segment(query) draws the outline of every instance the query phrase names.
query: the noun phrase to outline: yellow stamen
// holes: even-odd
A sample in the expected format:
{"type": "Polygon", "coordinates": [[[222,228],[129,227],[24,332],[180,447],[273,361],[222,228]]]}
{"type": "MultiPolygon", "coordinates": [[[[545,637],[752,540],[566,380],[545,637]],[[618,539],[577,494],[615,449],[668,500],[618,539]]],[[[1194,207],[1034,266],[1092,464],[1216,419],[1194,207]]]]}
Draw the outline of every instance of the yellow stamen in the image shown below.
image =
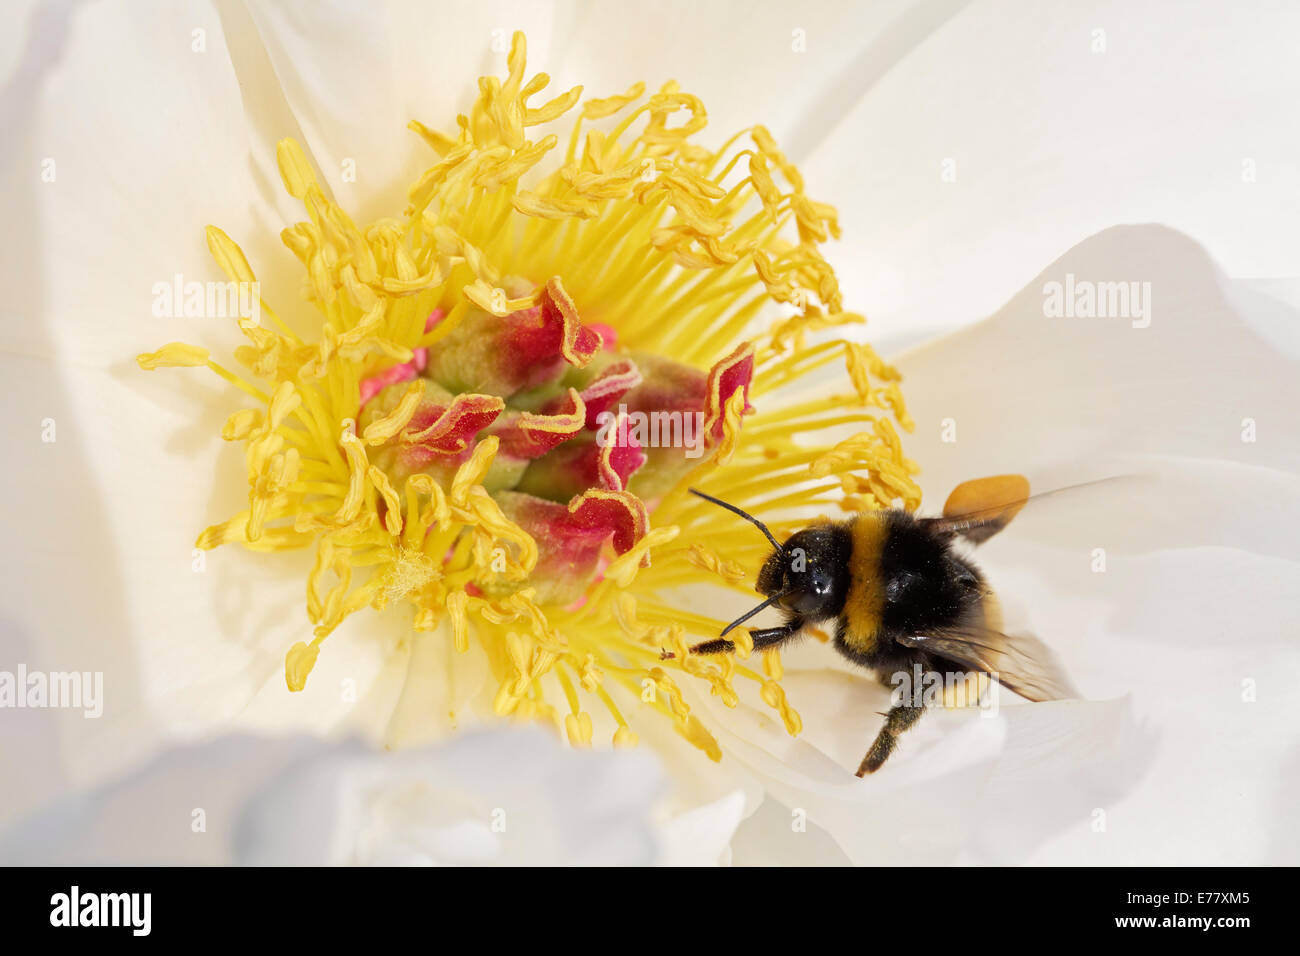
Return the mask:
{"type": "MultiPolygon", "coordinates": [[[[262,302],[273,328],[239,317],[246,344],[235,351],[248,380],[212,360],[204,348],[176,343],[138,357],[141,368],[206,367],[257,403],[228,416],[221,437],[245,445],[249,508],[199,535],[199,548],[234,542],[262,551],[315,547],[305,595],[311,639],[294,643],[285,657],[286,685],[301,691],[327,637],[352,612],[408,606],[413,631],[440,628],[457,653],[482,652],[498,685],[490,710],[505,718],[547,720],[575,746],[591,745],[593,702],[612,716],[616,747],[636,744],[632,725],[643,710],[667,716],[680,734],[716,760],[722,753],[670,670],[735,707],[738,676],[797,734],[802,722],[782,690],[780,657],[764,653],[762,672],[731,658],[706,660],[686,653],[692,643],[717,636],[723,621],[676,606],[668,591],[700,582],[747,593],[765,549],[750,529],[686,493],[694,485],[765,517],[778,535],[788,534],[833,504],[847,509],[918,505],[920,494],[894,425],[911,430],[895,371],[865,344],[807,340],[864,319],[843,309],[838,281],[817,246],[840,233],[835,211],[807,196],[802,177],[762,126],[741,130],[713,152],[692,142],[707,120],[701,100],[669,82],[647,97],[645,85],[583,101],[579,86],[532,106],[549,81],[544,74],[525,79],[525,39],[514,36],[505,79],[485,78],[473,107],[450,134],[411,122],[434,159],[408,191],[408,207],[373,223],[357,224],[334,202],[299,143],[283,140],[275,155],[285,189],[302,203],[307,217],[280,235],[306,273],[305,294],[321,323],[314,341],[303,342],[262,302]],[[417,375],[377,419],[362,418],[361,383],[428,350],[433,357],[473,321],[551,307],[566,320],[559,356],[570,370],[587,363],[575,336],[581,324],[610,326],[624,355],[666,355],[706,373],[723,359],[753,368],[753,380],[707,407],[708,452],[657,489],[648,527],[618,556],[606,543],[602,578],[588,582],[580,603],[548,603],[536,575],[546,548],[504,512],[491,489],[501,441],[482,436],[439,471],[396,472],[387,455],[433,440],[439,427],[414,418],[431,390],[417,375]],[[832,389],[782,402],[784,389],[830,372],[842,356],[845,368],[832,389]],[[560,156],[560,136],[537,129],[577,111],[560,156]],[[817,432],[844,426],[861,430],[830,445],[817,432]]],[[[564,436],[585,423],[586,408],[576,388],[569,391],[569,420],[535,406],[510,410],[522,425],[564,436]]],[[[217,227],[207,228],[207,244],[221,271],[234,283],[258,281],[239,244],[217,227]]],[[[637,493],[636,474],[626,490],[591,489],[568,508],[637,493]]],[[[505,396],[466,396],[476,409],[503,412],[505,396]]],[[[736,631],[737,659],[753,652],[748,632],[736,631]]]]}

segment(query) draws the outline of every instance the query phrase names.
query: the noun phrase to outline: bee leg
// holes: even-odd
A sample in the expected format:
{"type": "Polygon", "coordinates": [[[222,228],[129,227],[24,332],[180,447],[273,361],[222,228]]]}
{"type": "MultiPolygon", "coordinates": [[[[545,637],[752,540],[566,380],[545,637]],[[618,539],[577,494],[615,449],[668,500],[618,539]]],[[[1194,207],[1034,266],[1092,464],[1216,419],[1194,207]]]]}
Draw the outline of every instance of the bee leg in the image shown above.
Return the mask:
{"type": "Polygon", "coordinates": [[[784,625],[771,628],[751,630],[750,633],[754,650],[761,650],[777,645],[794,636],[802,630],[804,623],[800,620],[793,620],[784,625]]]}
{"type": "MultiPolygon", "coordinates": [[[[803,621],[796,619],[778,627],[750,630],[754,650],[759,650],[774,646],[796,635],[803,628],[803,621]]],[[[714,654],[734,651],[735,646],[732,641],[724,639],[716,639],[693,646],[690,650],[692,654],[714,654]]]]}
{"type": "Polygon", "coordinates": [[[880,731],[857,771],[856,776],[862,777],[879,769],[894,750],[897,742],[897,736],[911,727],[920,717],[924,711],[924,706],[911,706],[900,705],[892,707],[886,717],[885,725],[880,731]]]}
{"type": "Polygon", "coordinates": [[[690,649],[690,654],[707,655],[725,653],[729,653],[734,651],[734,642],[724,639],[716,639],[692,646],[690,649]]]}

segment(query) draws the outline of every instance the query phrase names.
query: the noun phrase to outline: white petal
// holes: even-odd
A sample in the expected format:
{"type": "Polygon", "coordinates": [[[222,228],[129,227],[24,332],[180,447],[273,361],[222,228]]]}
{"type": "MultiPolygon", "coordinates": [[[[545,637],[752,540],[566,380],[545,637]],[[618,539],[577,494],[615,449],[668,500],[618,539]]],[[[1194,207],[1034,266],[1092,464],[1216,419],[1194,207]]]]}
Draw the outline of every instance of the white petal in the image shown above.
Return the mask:
{"type": "Polygon", "coordinates": [[[704,100],[717,141],[759,121],[771,129],[795,161],[801,160],[872,81],[945,22],[952,9],[922,10],[898,0],[865,8],[814,6],[793,13],[781,3],[718,3],[702,6],[681,0],[634,12],[612,5],[455,2],[432,5],[411,1],[372,7],[360,21],[349,4],[296,3],[252,10],[262,42],[311,149],[340,202],[353,197],[375,208],[390,209],[375,199],[387,195],[401,205],[404,185],[429,155],[403,127],[411,118],[450,132],[455,113],[467,110],[476,92],[465,77],[504,74],[512,32],[523,29],[528,41],[529,73],[546,72],[553,80],[535,103],[581,84],[587,97],[608,96],[643,80],[651,92],[671,78],[704,100]],[[345,182],[341,174],[346,159],[356,159],[356,183],[345,182]],[[745,50],[745,56],[720,56],[719,50],[745,50]]]}
{"type": "MultiPolygon", "coordinates": [[[[561,75],[586,84],[587,92],[602,96],[643,79],[652,92],[669,79],[676,79],[685,91],[700,96],[708,110],[709,128],[703,140],[720,145],[730,135],[757,123],[768,127],[789,157],[799,164],[879,75],[904,56],[952,15],[951,6],[929,6],[893,1],[868,5],[809,4],[794,8],[781,2],[729,2],[702,4],[674,0],[630,13],[616,4],[591,4],[573,22],[573,31],[556,50],[566,68],[561,75]]],[[[829,199],[824,189],[809,189],[816,198],[829,199]]],[[[554,72],[550,63],[540,67],[554,72]]]]}
{"type": "Polygon", "coordinates": [[[661,854],[656,863],[663,866],[692,866],[711,865],[730,862],[729,845],[737,827],[741,822],[746,803],[745,792],[736,790],[717,801],[679,814],[666,823],[661,830],[661,854]]]}
{"type": "Polygon", "coordinates": [[[7,863],[145,863],[305,865],[392,864],[627,865],[700,860],[702,851],[720,854],[736,824],[743,799],[738,792],[724,805],[681,816],[668,831],[654,824],[654,808],[665,786],[655,758],[646,753],[590,753],[571,750],[538,728],[472,732],[438,747],[382,753],[356,743],[328,744],[302,738],[233,737],[171,751],[116,783],[65,801],[0,835],[0,859],[7,863]],[[694,850],[680,846],[688,831],[696,843],[694,850]]]}
{"type": "Polygon", "coordinates": [[[1254,322],[1283,320],[1277,315],[1247,319],[1223,276],[1196,243],[1165,228],[1117,226],[1087,240],[1047,267],[990,320],[900,357],[909,403],[918,428],[907,449],[925,463],[926,492],[938,494],[969,475],[1010,470],[1047,472],[1062,485],[1145,464],[1144,472],[1160,472],[1160,460],[1172,457],[1220,460],[1255,469],[1276,469],[1294,473],[1300,454],[1281,417],[1300,394],[1292,360],[1275,352],[1251,330],[1254,322]],[[1046,284],[1078,281],[1150,283],[1151,316],[1148,328],[1138,318],[1054,318],[1045,313],[1046,284]],[[1244,441],[1244,419],[1257,423],[1258,439],[1244,441]],[[943,441],[944,419],[956,423],[956,441],[943,441]]]}
{"type": "Polygon", "coordinates": [[[134,767],[109,783],[82,789],[45,804],[23,820],[9,821],[0,833],[0,860],[7,864],[121,865],[126,864],[193,865],[228,865],[236,860],[232,850],[239,822],[253,795],[291,768],[324,759],[331,745],[303,738],[228,737],[189,747],[163,750],[142,766],[134,767]]]}
{"type": "Polygon", "coordinates": [[[1231,275],[1290,276],[1300,255],[1300,237],[1294,227],[1297,169],[1285,159],[1300,150],[1300,128],[1283,121],[1300,69],[1287,44],[1300,25],[1300,10],[1284,6],[1227,24],[1215,4],[1143,5],[1139,8],[1040,7],[1030,12],[1011,5],[977,2],[941,5],[953,15],[841,113],[841,123],[803,167],[811,192],[838,206],[846,237],[831,253],[851,304],[871,316],[878,345],[957,328],[1000,307],[1008,290],[1019,287],[1047,260],[1115,222],[1162,222],[1200,240],[1231,275]]]}
{"type": "Polygon", "coordinates": [[[732,864],[738,866],[846,866],[852,863],[830,834],[808,817],[806,808],[791,809],[770,795],[754,813],[742,822],[731,842],[732,864]]]}
{"type": "MultiPolygon", "coordinates": [[[[1127,701],[1069,701],[1035,705],[1006,702],[995,716],[982,716],[978,710],[932,712],[905,736],[898,751],[878,773],[861,780],[851,775],[878,729],[889,697],[863,676],[837,690],[832,670],[788,673],[784,685],[803,713],[806,730],[793,740],[763,712],[742,705],[734,711],[700,702],[708,710],[707,725],[725,729],[721,739],[729,757],[743,763],[762,780],[769,796],[814,824],[807,836],[814,845],[823,829],[854,863],[874,865],[966,862],[999,863],[1024,861],[1042,841],[1073,828],[1087,828],[1094,807],[1109,806],[1138,780],[1151,750],[1150,736],[1137,729],[1127,701]]],[[[837,853],[824,844],[816,858],[832,863],[837,853]]]]}
{"type": "MultiPolygon", "coordinates": [[[[96,722],[63,712],[50,715],[48,728],[61,742],[43,755],[51,780],[66,773],[76,780],[94,779],[145,751],[162,731],[142,704],[156,692],[142,671],[160,664],[175,687],[181,668],[172,653],[188,634],[211,655],[201,663],[220,673],[234,648],[211,614],[191,615],[198,593],[213,601],[212,581],[189,571],[192,535],[206,523],[211,486],[195,479],[192,456],[198,446],[214,452],[212,386],[194,384],[163,396],[161,382],[133,369],[132,356],[171,339],[202,336],[214,345],[235,340],[233,322],[154,317],[153,287],[180,272],[203,279],[217,277],[203,242],[203,222],[224,212],[236,235],[258,219],[244,114],[217,18],[204,3],[159,4],[128,19],[113,4],[61,5],[33,13],[24,57],[7,87],[3,195],[11,242],[0,265],[6,290],[2,364],[12,400],[0,434],[16,465],[4,472],[4,535],[3,606],[17,661],[46,670],[103,671],[106,714],[96,722]],[[157,605],[170,604],[173,614],[164,622],[142,619],[157,605]]],[[[7,792],[3,814],[20,808],[7,792]]],[[[5,755],[18,744],[5,738],[5,755]]]]}
{"type": "Polygon", "coordinates": [[[571,750],[537,728],[466,733],[439,747],[381,754],[357,747],[278,779],[251,801],[236,840],[236,857],[243,863],[362,864],[421,861],[435,864],[648,863],[655,857],[655,836],[648,822],[651,807],[662,786],[654,760],[648,754],[590,754],[571,750]]]}

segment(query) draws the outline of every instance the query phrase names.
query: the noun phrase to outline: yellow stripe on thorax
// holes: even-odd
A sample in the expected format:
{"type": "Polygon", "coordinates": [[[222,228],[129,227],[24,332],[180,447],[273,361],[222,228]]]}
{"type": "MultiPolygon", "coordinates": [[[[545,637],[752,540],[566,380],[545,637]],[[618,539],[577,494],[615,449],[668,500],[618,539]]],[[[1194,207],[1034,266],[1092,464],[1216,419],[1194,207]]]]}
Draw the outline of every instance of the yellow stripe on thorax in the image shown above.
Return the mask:
{"type": "Polygon", "coordinates": [[[881,558],[888,529],[883,513],[864,513],[857,517],[851,527],[852,551],[850,557],[850,586],[844,610],[847,625],[844,641],[850,648],[860,653],[869,653],[874,646],[881,619],[884,603],[883,583],[880,579],[881,558]]]}

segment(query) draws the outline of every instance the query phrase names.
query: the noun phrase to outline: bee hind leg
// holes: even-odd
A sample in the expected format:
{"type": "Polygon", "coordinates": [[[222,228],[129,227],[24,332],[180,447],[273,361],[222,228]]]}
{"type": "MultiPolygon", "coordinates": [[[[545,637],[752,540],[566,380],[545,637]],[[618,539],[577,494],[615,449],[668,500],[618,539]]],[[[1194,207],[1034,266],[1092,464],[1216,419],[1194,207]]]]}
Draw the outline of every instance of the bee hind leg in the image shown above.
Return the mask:
{"type": "Polygon", "coordinates": [[[879,769],[895,749],[898,735],[904,732],[917,722],[924,711],[924,706],[916,706],[896,705],[886,714],[886,721],[856,772],[856,776],[862,777],[879,769]]]}

